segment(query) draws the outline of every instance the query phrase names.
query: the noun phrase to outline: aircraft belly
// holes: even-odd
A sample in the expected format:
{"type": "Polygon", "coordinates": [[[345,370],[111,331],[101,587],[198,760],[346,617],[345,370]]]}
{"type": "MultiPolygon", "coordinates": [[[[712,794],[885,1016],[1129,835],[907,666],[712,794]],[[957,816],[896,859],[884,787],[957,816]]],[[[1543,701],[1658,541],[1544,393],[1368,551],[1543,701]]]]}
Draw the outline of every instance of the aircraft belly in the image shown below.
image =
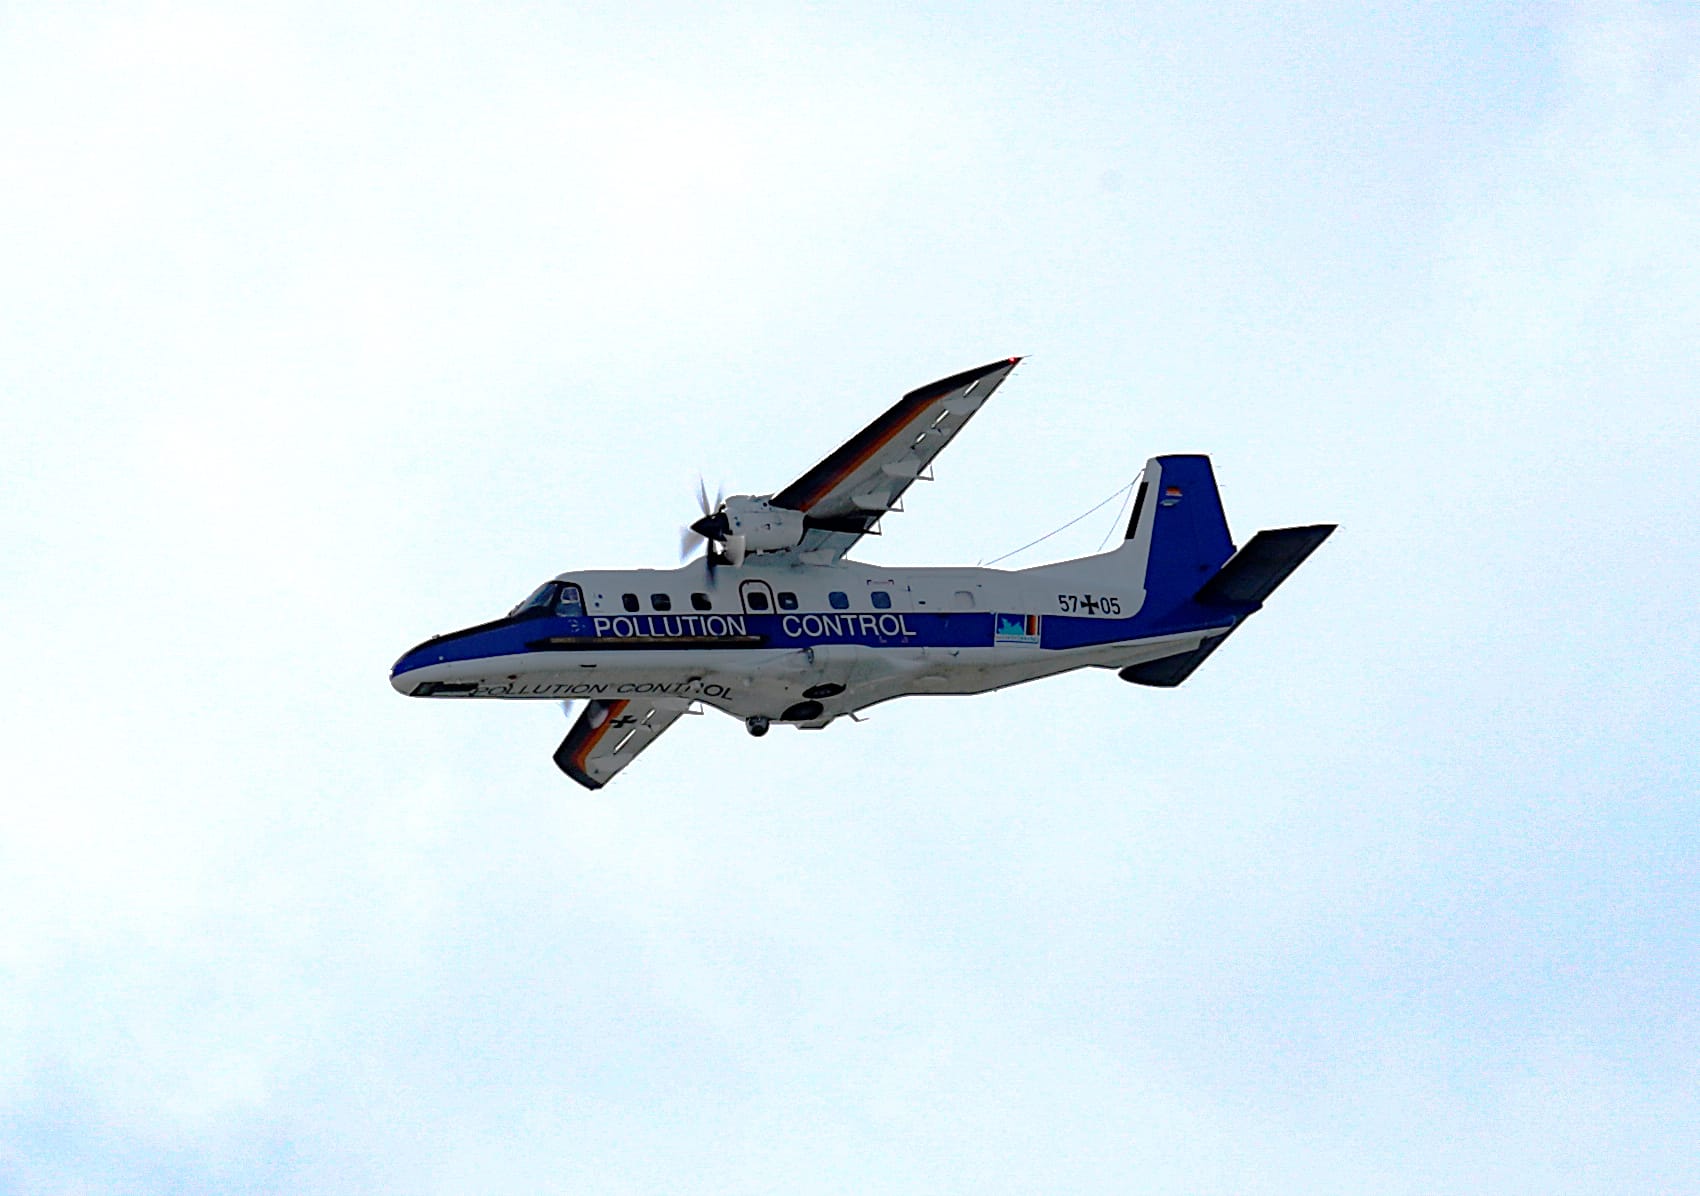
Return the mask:
{"type": "Polygon", "coordinates": [[[450,662],[414,670],[394,680],[396,689],[415,696],[526,700],[618,699],[643,696],[701,701],[724,706],[737,681],[722,675],[716,661],[702,659],[707,653],[625,651],[616,653],[532,653],[450,662]]]}
{"type": "Polygon", "coordinates": [[[995,646],[816,644],[802,647],[647,649],[536,651],[446,662],[410,671],[395,679],[396,689],[414,696],[556,701],[646,699],[655,702],[701,703],[736,717],[788,718],[799,726],[821,728],[842,715],[903,696],[979,694],[1083,667],[1122,667],[1196,648],[1202,635],[1189,633],[1063,649],[1008,643],[995,646]]]}
{"type": "Polygon", "coordinates": [[[847,709],[858,709],[897,697],[912,695],[970,695],[988,692],[1087,667],[1114,668],[1165,657],[1197,647],[1203,633],[1185,633],[1058,650],[1002,645],[996,648],[928,649],[912,650],[906,669],[859,685],[845,696],[847,709]]]}

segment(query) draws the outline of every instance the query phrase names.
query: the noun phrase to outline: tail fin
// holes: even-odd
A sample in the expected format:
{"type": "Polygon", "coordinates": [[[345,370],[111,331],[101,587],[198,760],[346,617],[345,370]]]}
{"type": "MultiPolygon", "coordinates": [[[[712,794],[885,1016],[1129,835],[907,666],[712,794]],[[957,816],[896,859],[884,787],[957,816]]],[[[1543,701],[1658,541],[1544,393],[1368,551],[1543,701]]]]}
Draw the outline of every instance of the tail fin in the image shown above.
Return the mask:
{"type": "Polygon", "coordinates": [[[1201,455],[1171,455],[1153,458],[1147,462],[1121,553],[1145,562],[1143,609],[1152,612],[1168,612],[1188,601],[1235,554],[1209,457],[1201,455]]]}
{"type": "Polygon", "coordinates": [[[1119,675],[1125,680],[1149,686],[1172,687],[1184,681],[1335,529],[1329,524],[1259,531],[1237,554],[1232,544],[1209,460],[1201,456],[1165,456],[1149,461],[1123,549],[1133,560],[1145,559],[1145,608],[1162,617],[1190,604],[1193,616],[1205,621],[1223,617],[1232,621],[1187,652],[1122,668],[1119,675]]]}

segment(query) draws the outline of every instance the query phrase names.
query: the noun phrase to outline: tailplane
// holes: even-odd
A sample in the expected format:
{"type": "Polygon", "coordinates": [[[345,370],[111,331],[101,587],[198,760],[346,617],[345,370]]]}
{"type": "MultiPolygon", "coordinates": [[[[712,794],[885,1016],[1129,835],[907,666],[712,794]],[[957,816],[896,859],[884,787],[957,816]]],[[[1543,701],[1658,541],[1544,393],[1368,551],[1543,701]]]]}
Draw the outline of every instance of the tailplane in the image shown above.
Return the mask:
{"type": "Polygon", "coordinates": [[[1236,553],[1228,528],[1209,458],[1196,455],[1154,457],[1148,462],[1122,548],[1112,555],[1135,565],[1143,561],[1145,598],[1141,609],[1156,616],[1198,626],[1225,620],[1227,625],[1188,652],[1123,668],[1119,675],[1130,682],[1167,688],[1182,683],[1336,528],[1329,524],[1260,531],[1236,553]]]}
{"type": "Polygon", "coordinates": [[[1335,529],[1335,524],[1261,530],[1241,549],[1195,595],[1197,602],[1209,606],[1260,605],[1335,529]]]}

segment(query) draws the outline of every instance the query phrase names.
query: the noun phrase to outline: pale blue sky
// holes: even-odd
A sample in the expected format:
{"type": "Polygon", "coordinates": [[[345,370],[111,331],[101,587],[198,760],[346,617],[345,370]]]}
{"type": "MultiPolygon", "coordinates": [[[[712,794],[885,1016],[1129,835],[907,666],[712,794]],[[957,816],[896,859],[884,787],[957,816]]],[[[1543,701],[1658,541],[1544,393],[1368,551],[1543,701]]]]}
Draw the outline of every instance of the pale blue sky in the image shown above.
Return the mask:
{"type": "MultiPolygon", "coordinates": [[[[0,1191],[1589,1192],[1700,1190],[1695,576],[1699,576],[1700,27],[1682,6],[1475,7],[920,6],[567,8],[11,5],[0,18],[0,610],[16,675],[0,730],[11,779],[0,813],[0,1191]],[[1172,694],[1089,672],[984,698],[885,705],[865,724],[751,740],[729,719],[690,720],[596,796],[568,784],[549,760],[566,724],[554,706],[408,703],[387,686],[389,662],[427,634],[491,617],[562,569],[671,564],[698,472],[742,492],[782,486],[913,385],[1009,354],[1031,355],[866,556],[898,564],[990,559],[1085,510],[1159,452],[1211,452],[1235,530],[1333,520],[1343,528],[1234,642],[1172,694]]],[[[1058,556],[1092,550],[1108,514],[1045,545],[1058,556]]]]}

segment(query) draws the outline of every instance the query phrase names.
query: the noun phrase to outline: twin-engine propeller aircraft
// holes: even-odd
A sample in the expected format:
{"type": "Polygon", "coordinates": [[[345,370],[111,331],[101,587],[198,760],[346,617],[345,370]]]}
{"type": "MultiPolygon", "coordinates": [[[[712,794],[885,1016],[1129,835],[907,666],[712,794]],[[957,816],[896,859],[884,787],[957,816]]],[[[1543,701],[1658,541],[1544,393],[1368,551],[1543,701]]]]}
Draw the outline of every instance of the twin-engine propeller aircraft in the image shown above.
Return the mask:
{"type": "Polygon", "coordinates": [[[774,721],[814,730],[879,702],[908,695],[980,693],[1083,667],[1115,668],[1127,682],[1170,688],[1184,681],[1332,531],[1330,524],[1261,531],[1235,552],[1208,457],[1196,455],[1156,456],[1144,467],[1123,541],[1111,552],[1023,570],[980,568],[884,568],[845,559],[845,554],[886,515],[1005,379],[1021,359],[1009,358],[941,380],[908,394],[819,464],[775,495],[728,497],[712,507],[699,489],[702,512],[685,537],[708,546],[704,556],[671,570],[570,571],[546,582],[502,619],[433,638],[404,654],[391,673],[396,690],[417,697],[589,700],[553,757],[562,771],[585,787],[600,788],[697,703],[742,718],[751,735],[764,735],[774,721]]]}

